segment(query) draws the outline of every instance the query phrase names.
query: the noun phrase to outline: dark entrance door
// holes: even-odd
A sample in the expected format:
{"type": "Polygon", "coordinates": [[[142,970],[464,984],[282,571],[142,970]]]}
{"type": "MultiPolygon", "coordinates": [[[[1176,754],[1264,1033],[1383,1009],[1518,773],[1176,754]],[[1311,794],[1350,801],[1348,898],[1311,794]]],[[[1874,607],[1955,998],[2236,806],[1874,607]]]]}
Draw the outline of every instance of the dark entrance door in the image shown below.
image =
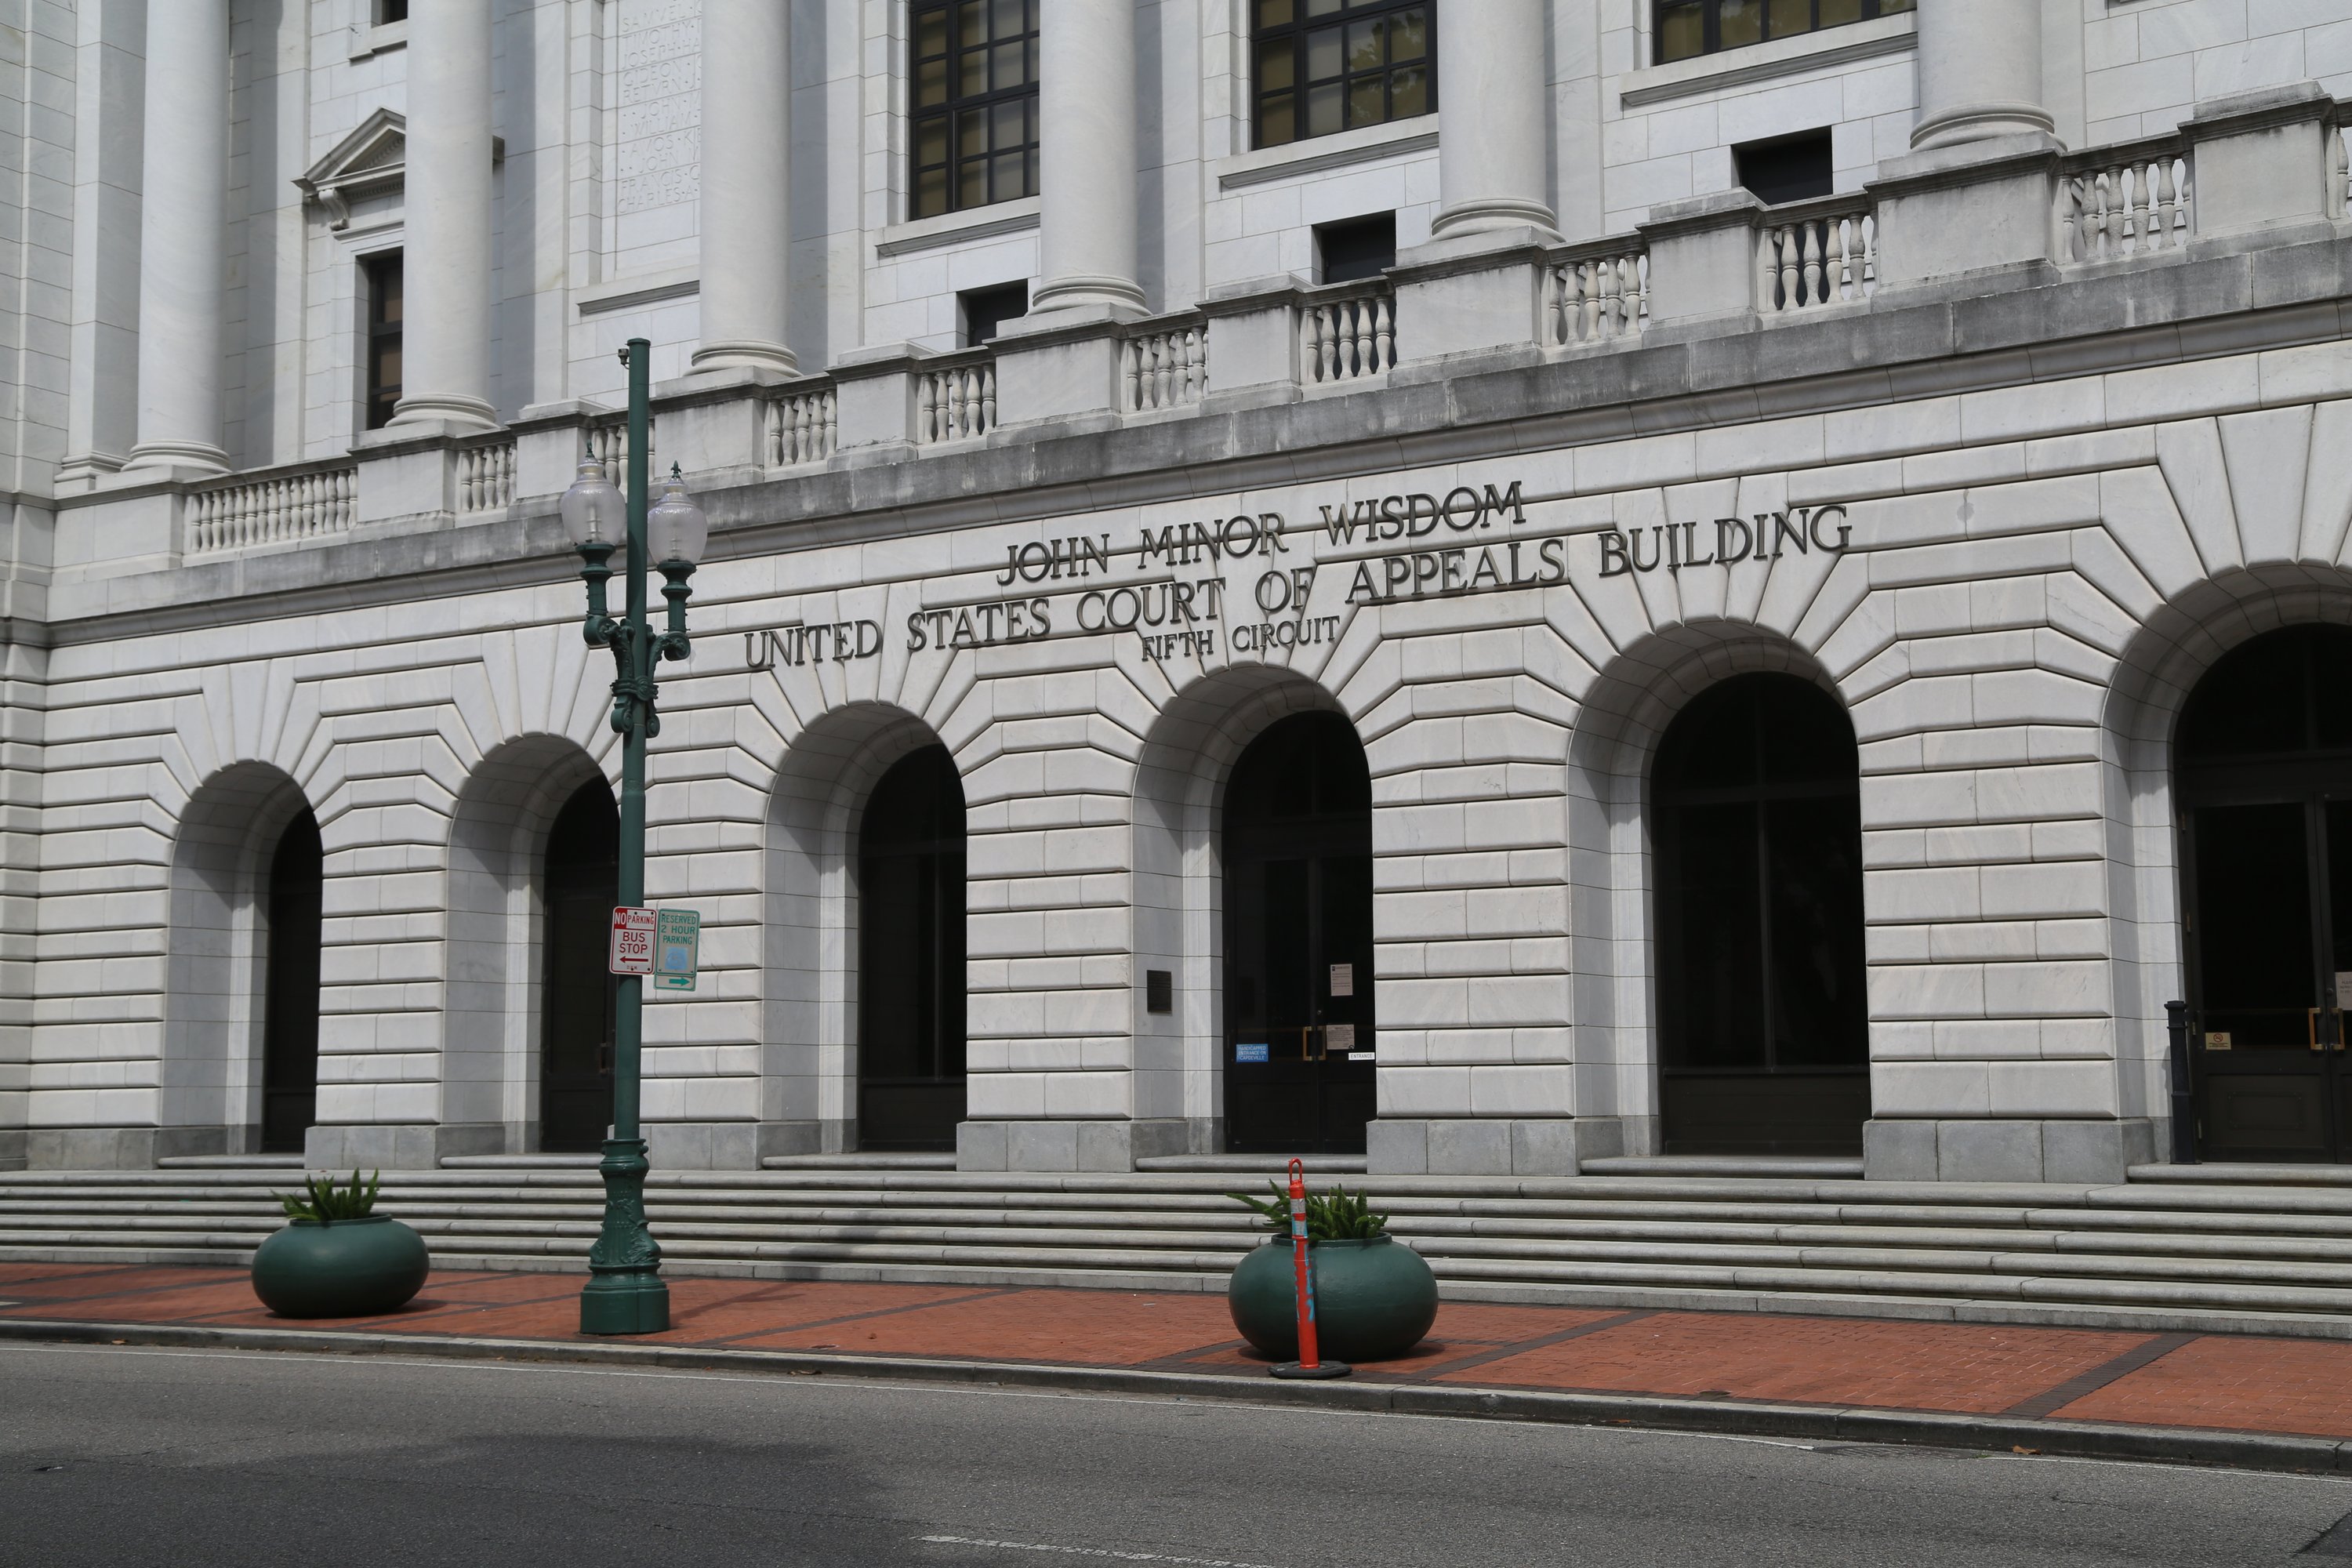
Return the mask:
{"type": "Polygon", "coordinates": [[[305,807],[283,831],[269,865],[266,909],[268,963],[264,1026],[261,1145],[264,1152],[299,1152],[316,1115],[322,900],[322,849],[319,827],[311,812],[305,807]]]}
{"type": "Polygon", "coordinates": [[[1835,700],[1810,682],[1784,674],[1753,674],[1727,679],[1693,700],[1667,729],[1653,774],[1653,803],[1658,883],[1657,961],[1663,1140],[1665,1152],[1859,1154],[1869,1097],[1857,744],[1849,719],[1835,700]]]}
{"type": "Polygon", "coordinates": [[[1335,713],[1305,713],[1279,721],[1244,750],[1227,785],[1223,817],[1226,1033],[1224,1070],[1227,1148],[1233,1152],[1362,1152],[1368,1122],[1376,1113],[1370,789],[1364,752],[1350,723],[1335,713]]]}
{"type": "Polygon", "coordinates": [[[2194,1013],[2192,1061],[2200,1120],[2200,1152],[2210,1160],[2343,1161],[2352,1148],[2352,1070],[2347,1068],[2342,1007],[2352,996],[2352,629],[2315,626],[2275,632],[2242,646],[2217,664],[2200,683],[2182,715],[2176,754],[2182,832],[2189,997],[2194,1013]]]}
{"type": "Polygon", "coordinates": [[[858,1144],[877,1151],[950,1149],[966,1108],[965,802],[952,755],[937,744],[911,753],[892,766],[875,787],[860,823],[858,886],[860,934],[858,1144]]]}
{"type": "Polygon", "coordinates": [[[562,806],[549,834],[544,859],[543,1008],[541,1089],[541,1149],[551,1152],[592,1152],[600,1148],[612,1118],[616,984],[608,971],[611,911],[616,903],[618,814],[606,783],[600,778],[583,785],[562,806]]]}

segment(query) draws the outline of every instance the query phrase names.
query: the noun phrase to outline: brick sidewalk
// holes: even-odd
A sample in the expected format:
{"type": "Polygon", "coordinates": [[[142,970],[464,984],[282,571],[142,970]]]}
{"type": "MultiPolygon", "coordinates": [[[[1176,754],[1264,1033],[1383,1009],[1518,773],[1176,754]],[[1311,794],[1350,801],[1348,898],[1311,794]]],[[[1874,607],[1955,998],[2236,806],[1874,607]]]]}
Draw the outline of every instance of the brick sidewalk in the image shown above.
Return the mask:
{"type": "MultiPolygon", "coordinates": [[[[1738,1314],[1450,1303],[1442,1308],[1432,1337],[1409,1358],[1359,1367],[1359,1381],[1581,1394],[1635,1394],[2352,1439],[2352,1343],[2294,1339],[1738,1314]]],[[[1252,1373],[1265,1365],[1236,1336],[1223,1300],[1213,1296],[1048,1289],[681,1278],[671,1281],[674,1328],[625,1343],[1217,1373],[1252,1373]]],[[[257,1305],[241,1268],[0,1264],[0,1318],[225,1329],[300,1328],[357,1334],[575,1342],[580,1277],[549,1273],[436,1273],[411,1306],[387,1318],[322,1321],[279,1320],[257,1305]]]]}

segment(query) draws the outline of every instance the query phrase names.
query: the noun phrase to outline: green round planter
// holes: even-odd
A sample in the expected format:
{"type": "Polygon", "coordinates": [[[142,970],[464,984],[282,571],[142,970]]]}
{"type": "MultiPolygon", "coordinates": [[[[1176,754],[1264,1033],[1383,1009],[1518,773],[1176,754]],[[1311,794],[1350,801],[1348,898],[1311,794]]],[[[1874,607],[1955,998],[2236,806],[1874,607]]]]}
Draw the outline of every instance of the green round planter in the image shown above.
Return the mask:
{"type": "MultiPolygon", "coordinates": [[[[1439,1302],[1436,1283],[1427,1263],[1410,1247],[1385,1236],[1364,1239],[1313,1242],[1308,1249],[1315,1286],[1319,1354],[1349,1363],[1391,1359],[1408,1352],[1424,1337],[1433,1322],[1439,1302]]],[[[1229,1286],[1229,1307],[1237,1330],[1261,1352],[1283,1362],[1297,1356],[1294,1264],[1291,1241],[1282,1237],[1253,1249],[1235,1268],[1229,1286]]]]}
{"type": "Polygon", "coordinates": [[[255,1293],[275,1314],[293,1318],[361,1317],[387,1313],[408,1302],[421,1288],[431,1267],[425,1244],[415,1230],[391,1216],[376,1215],[351,1220],[294,1220],[265,1240],[253,1258],[251,1276],[255,1293]]]}

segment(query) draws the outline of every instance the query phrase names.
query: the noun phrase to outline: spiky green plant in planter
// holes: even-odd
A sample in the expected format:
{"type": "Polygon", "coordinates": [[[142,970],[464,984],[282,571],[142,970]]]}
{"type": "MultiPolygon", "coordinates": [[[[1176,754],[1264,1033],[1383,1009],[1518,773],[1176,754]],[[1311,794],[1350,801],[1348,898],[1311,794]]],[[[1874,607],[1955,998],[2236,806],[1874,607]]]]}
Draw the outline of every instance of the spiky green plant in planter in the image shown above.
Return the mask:
{"type": "MultiPolygon", "coordinates": [[[[1388,1216],[1372,1209],[1368,1197],[1337,1184],[1327,1193],[1307,1192],[1305,1207],[1320,1345],[1324,1356],[1349,1362],[1372,1362],[1402,1356],[1428,1333],[1437,1309],[1436,1281],[1416,1251],[1388,1235],[1388,1216]]],[[[1270,1182],[1266,1199],[1238,1193],[1227,1194],[1254,1213],[1268,1244],[1254,1247],[1236,1268],[1229,1287],[1229,1308],[1239,1331],[1260,1352],[1280,1362],[1297,1356],[1296,1284],[1288,1193],[1279,1182],[1270,1182]]]]}
{"type": "Polygon", "coordinates": [[[252,1279],[257,1296],[274,1312],[286,1317],[312,1318],[375,1316],[394,1310],[415,1297],[430,1271],[429,1255],[420,1236],[402,1222],[373,1212],[382,1182],[380,1170],[363,1183],[356,1168],[343,1184],[331,1175],[307,1176],[302,1194],[277,1194],[290,1223],[265,1240],[253,1259],[252,1279]]]}
{"type": "Polygon", "coordinates": [[[289,1220],[323,1222],[356,1220],[371,1215],[380,1189],[381,1172],[374,1173],[362,1188],[358,1170],[354,1168],[348,1184],[339,1186],[332,1174],[305,1177],[306,1196],[276,1194],[289,1220]]]}
{"type": "MultiPolygon", "coordinates": [[[[1389,1216],[1372,1211],[1367,1195],[1349,1194],[1344,1185],[1336,1185],[1328,1194],[1307,1194],[1306,1216],[1310,1243],[1333,1240],[1362,1240],[1385,1235],[1389,1216]]],[[[1273,1195],[1264,1200],[1238,1193],[1226,1194],[1256,1214],[1268,1230],[1286,1238],[1292,1233],[1288,1196],[1280,1184],[1270,1179],[1268,1184],[1273,1195]]]]}

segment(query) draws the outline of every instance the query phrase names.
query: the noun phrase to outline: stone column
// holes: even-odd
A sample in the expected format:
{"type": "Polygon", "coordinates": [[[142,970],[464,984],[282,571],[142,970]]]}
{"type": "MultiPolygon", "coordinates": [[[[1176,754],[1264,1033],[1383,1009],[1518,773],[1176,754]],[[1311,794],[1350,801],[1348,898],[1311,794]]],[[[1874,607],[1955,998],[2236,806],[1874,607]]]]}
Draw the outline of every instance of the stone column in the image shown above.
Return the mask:
{"type": "Polygon", "coordinates": [[[489,427],[498,422],[488,397],[491,310],[492,149],[490,64],[492,7],[482,0],[413,0],[409,19],[404,263],[405,303],[403,392],[391,423],[444,422],[489,427]]]}
{"type": "Polygon", "coordinates": [[[1548,148],[1545,0],[1475,0],[1475,4],[1444,7],[1440,58],[1440,104],[1444,118],[1440,152],[1440,209],[1433,224],[1432,237],[1441,240],[1491,231],[1531,227],[1551,235],[1558,220],[1548,194],[1548,148]]]}
{"type": "Polygon", "coordinates": [[[1916,152],[2021,132],[2054,133],[2054,121],[2042,100],[2042,40],[2040,0],[1919,0],[1917,56],[1920,108],[1910,142],[1916,152]]]}
{"type": "Polygon", "coordinates": [[[786,344],[789,227],[789,7],[776,0],[703,0],[701,133],[704,149],[700,194],[700,342],[690,361],[695,370],[742,366],[793,373],[797,361],[786,344]]]}
{"type": "Polygon", "coordinates": [[[1041,18],[1041,282],[1031,300],[1031,311],[1076,307],[1140,311],[1146,301],[1139,282],[1137,79],[1135,0],[1043,0],[1041,18]]]}
{"type": "Polygon", "coordinates": [[[125,466],[130,468],[190,468],[219,473],[229,466],[221,440],[223,290],[230,84],[228,0],[178,0],[149,7],[145,62],[145,112],[141,241],[137,438],[125,466]]]}

